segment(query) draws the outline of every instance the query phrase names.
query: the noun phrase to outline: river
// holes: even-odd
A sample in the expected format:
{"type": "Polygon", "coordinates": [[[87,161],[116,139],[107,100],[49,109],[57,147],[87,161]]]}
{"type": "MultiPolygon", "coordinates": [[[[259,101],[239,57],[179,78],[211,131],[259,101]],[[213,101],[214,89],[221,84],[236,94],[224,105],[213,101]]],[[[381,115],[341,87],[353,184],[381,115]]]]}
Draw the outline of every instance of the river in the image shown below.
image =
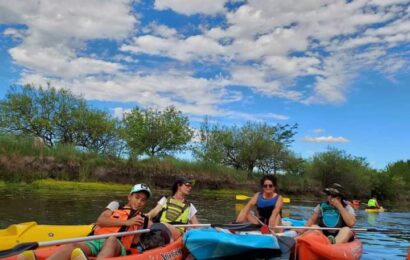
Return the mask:
{"type": "MultiPolygon", "coordinates": [[[[98,215],[111,200],[125,201],[126,197],[121,193],[86,191],[72,193],[50,191],[50,193],[30,191],[0,191],[0,228],[4,228],[11,224],[34,220],[42,224],[82,224],[93,223],[98,215]]],[[[355,227],[362,227],[382,229],[399,229],[403,232],[396,234],[387,234],[371,232],[357,234],[364,244],[364,253],[362,259],[405,259],[410,245],[410,212],[403,212],[389,211],[381,213],[367,213],[360,209],[357,213],[358,221],[355,227]]],[[[236,207],[240,206],[233,197],[200,196],[199,192],[194,193],[190,200],[198,208],[198,218],[203,223],[227,223],[234,220],[236,213],[236,207]]],[[[307,219],[311,213],[315,202],[293,202],[284,206],[283,214],[290,217],[307,219]]],[[[160,194],[167,194],[167,191],[156,191],[156,195],[146,206],[147,211],[155,204],[160,194]]]]}

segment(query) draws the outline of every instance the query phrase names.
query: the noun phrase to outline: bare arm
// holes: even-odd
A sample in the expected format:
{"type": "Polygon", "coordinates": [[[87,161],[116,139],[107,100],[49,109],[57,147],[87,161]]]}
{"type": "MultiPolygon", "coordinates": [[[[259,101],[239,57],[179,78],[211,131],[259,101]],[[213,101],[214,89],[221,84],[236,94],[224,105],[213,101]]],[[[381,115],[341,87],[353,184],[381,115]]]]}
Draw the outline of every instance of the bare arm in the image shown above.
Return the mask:
{"type": "Polygon", "coordinates": [[[283,206],[283,200],[282,196],[278,195],[278,199],[276,203],[275,208],[273,210],[269,220],[269,227],[275,227],[276,225],[276,221],[277,217],[279,214],[283,206]]]}
{"type": "Polygon", "coordinates": [[[319,216],[320,215],[316,212],[314,212],[308,220],[305,225],[305,226],[309,226],[308,227],[313,225],[316,224],[317,224],[319,216]]]}
{"type": "Polygon", "coordinates": [[[339,210],[339,212],[347,226],[352,227],[356,222],[356,217],[347,211],[346,209],[341,202],[340,199],[333,198],[331,202],[330,203],[339,210]]]}
{"type": "Polygon", "coordinates": [[[156,207],[155,207],[149,211],[146,215],[148,217],[150,218],[148,219],[151,219],[155,217],[159,214],[163,207],[161,206],[163,205],[157,204],[156,207]]]}
{"type": "Polygon", "coordinates": [[[191,223],[189,224],[199,224],[199,222],[195,214],[193,217],[192,215],[192,217],[189,222],[191,223]]]}
{"type": "Polygon", "coordinates": [[[241,211],[238,216],[236,220],[236,222],[245,222],[247,220],[247,216],[252,208],[253,207],[255,206],[257,201],[258,193],[256,193],[248,202],[244,208],[241,211]]]}

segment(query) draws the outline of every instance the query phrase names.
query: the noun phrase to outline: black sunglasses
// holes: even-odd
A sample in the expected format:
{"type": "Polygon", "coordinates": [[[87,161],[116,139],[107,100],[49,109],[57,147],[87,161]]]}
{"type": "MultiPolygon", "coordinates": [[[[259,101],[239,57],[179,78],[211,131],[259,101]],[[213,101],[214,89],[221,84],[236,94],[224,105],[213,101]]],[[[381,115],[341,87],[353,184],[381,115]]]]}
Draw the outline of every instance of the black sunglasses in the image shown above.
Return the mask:
{"type": "Polygon", "coordinates": [[[271,184],[264,184],[263,187],[266,188],[271,188],[274,186],[271,184]]]}

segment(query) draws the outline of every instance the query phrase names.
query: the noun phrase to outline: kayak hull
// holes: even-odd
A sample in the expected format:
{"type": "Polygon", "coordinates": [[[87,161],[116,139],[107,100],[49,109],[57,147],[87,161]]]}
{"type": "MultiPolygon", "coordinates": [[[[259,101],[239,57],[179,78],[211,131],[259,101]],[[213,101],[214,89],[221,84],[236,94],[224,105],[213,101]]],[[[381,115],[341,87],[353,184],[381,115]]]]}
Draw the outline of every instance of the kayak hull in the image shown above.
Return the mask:
{"type": "Polygon", "coordinates": [[[352,259],[360,259],[363,249],[362,242],[358,239],[356,239],[351,242],[340,244],[331,244],[326,236],[319,231],[311,231],[313,232],[308,232],[302,235],[297,239],[296,250],[296,255],[298,259],[320,260],[327,259],[337,260],[352,259]]]}
{"type": "MultiPolygon", "coordinates": [[[[167,245],[149,250],[145,251],[141,253],[124,256],[115,257],[109,258],[104,259],[119,260],[158,260],[162,259],[173,260],[180,260],[184,259],[187,253],[183,248],[182,236],[175,241],[167,245]]],[[[35,250],[34,251],[37,260],[45,260],[58,250],[64,246],[62,245],[60,246],[54,246],[42,248],[35,250]]],[[[17,255],[3,259],[2,260],[17,260],[17,255]]]]}
{"type": "Polygon", "coordinates": [[[0,250],[10,249],[11,248],[18,244],[26,242],[30,242],[47,241],[86,236],[90,233],[93,227],[93,224],[87,225],[40,225],[35,222],[23,222],[25,223],[14,224],[4,229],[0,229],[0,250]]]}
{"type": "Polygon", "coordinates": [[[277,237],[270,234],[264,235],[257,233],[234,234],[226,230],[206,229],[202,230],[198,229],[185,232],[183,239],[185,246],[194,257],[199,260],[209,259],[238,258],[244,259],[261,258],[268,258],[281,257],[284,252],[289,253],[294,244],[293,238],[287,237],[277,237]]]}
{"type": "Polygon", "coordinates": [[[378,213],[383,212],[386,210],[382,207],[378,208],[366,208],[365,211],[369,213],[378,213]]]}

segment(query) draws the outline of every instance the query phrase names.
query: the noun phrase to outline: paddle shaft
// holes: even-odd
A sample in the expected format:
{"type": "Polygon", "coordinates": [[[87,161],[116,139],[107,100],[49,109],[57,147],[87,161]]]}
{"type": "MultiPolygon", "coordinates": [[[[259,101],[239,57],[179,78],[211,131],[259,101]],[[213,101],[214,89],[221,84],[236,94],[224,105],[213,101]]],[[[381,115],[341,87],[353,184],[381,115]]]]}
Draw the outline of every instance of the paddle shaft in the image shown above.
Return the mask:
{"type": "Polygon", "coordinates": [[[137,230],[124,232],[113,233],[98,235],[82,237],[65,239],[50,241],[38,242],[38,247],[42,247],[49,246],[64,244],[71,243],[87,241],[101,239],[111,237],[113,236],[118,237],[130,235],[132,235],[144,233],[148,233],[151,229],[141,229],[137,230]]]}
{"type": "MultiPolygon", "coordinates": [[[[235,196],[236,200],[247,200],[251,198],[252,198],[252,197],[245,195],[243,195],[239,194],[235,196]]],[[[290,203],[290,198],[286,197],[281,197],[283,198],[283,202],[286,203],[290,203]]]]}
{"type": "Polygon", "coordinates": [[[58,245],[71,243],[87,241],[106,238],[113,236],[118,237],[129,235],[133,235],[137,234],[146,233],[150,231],[150,229],[142,229],[138,230],[123,232],[113,233],[107,234],[90,236],[73,238],[50,241],[36,242],[21,243],[10,249],[0,251],[0,258],[3,258],[18,254],[24,251],[29,250],[33,250],[39,247],[42,247],[58,245]]]}
{"type": "MultiPolygon", "coordinates": [[[[299,226],[301,227],[293,226],[275,226],[274,228],[294,229],[311,230],[339,230],[342,228],[338,228],[320,227],[311,227],[299,226]]],[[[401,233],[402,231],[403,230],[395,229],[385,230],[381,229],[369,228],[351,228],[352,231],[359,232],[378,232],[397,233],[401,233]]]]}

